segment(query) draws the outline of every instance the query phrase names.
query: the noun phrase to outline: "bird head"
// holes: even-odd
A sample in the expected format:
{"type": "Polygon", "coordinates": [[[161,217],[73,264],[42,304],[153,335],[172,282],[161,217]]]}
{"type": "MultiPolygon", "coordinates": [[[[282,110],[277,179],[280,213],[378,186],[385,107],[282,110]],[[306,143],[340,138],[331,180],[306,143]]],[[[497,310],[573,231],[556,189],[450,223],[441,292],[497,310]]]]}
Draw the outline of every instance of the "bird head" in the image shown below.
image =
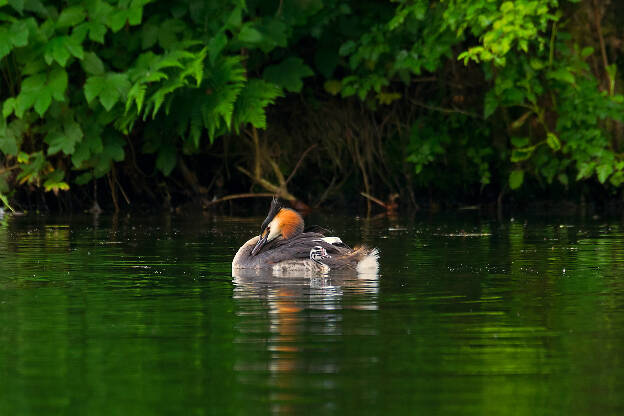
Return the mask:
{"type": "Polygon", "coordinates": [[[300,214],[293,210],[285,207],[279,202],[277,198],[273,198],[269,212],[261,227],[261,233],[258,241],[250,254],[256,255],[266,244],[278,238],[285,239],[291,238],[303,232],[304,226],[304,222],[300,214]]]}

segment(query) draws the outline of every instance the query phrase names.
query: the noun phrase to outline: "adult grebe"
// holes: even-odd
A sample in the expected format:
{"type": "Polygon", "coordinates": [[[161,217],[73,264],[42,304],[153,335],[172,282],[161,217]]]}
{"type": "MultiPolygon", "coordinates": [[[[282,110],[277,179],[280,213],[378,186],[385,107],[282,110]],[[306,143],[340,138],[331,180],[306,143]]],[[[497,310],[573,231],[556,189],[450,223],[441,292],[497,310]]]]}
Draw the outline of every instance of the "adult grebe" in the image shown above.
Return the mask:
{"type": "Polygon", "coordinates": [[[351,270],[360,273],[376,273],[378,269],[378,250],[363,246],[352,249],[345,244],[337,237],[326,237],[318,226],[313,230],[304,230],[304,222],[300,214],[289,208],[284,207],[277,199],[273,198],[268,215],[262,224],[260,234],[247,241],[238,251],[233,259],[232,266],[233,271],[243,269],[270,269],[279,274],[286,272],[298,272],[326,273],[332,270],[351,270]]]}

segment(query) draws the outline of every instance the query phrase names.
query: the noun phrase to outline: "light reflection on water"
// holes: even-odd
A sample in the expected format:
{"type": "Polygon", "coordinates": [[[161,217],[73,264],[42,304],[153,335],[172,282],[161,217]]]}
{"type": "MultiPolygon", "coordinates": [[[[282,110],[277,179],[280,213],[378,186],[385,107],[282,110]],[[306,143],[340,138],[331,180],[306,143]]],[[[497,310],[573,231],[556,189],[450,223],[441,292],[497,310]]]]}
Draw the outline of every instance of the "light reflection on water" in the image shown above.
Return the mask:
{"type": "Polygon", "coordinates": [[[406,218],[366,220],[335,216],[310,220],[334,228],[345,241],[379,246],[382,266],[378,277],[345,276],[276,278],[264,275],[231,276],[231,259],[238,246],[255,233],[262,218],[241,219],[224,217],[177,218],[91,217],[60,218],[4,216],[0,222],[0,414],[152,414],[157,413],[224,414],[509,414],[619,414],[624,405],[624,278],[624,230],[619,221],[524,220],[497,222],[476,217],[421,219],[406,218]]]}
{"type": "MultiPolygon", "coordinates": [[[[336,382],[328,377],[341,372],[341,360],[334,354],[336,345],[344,335],[342,309],[376,311],[379,286],[378,275],[358,276],[354,274],[299,278],[295,277],[287,278],[274,277],[271,273],[261,272],[238,271],[233,280],[234,284],[233,297],[239,305],[237,314],[240,318],[237,337],[233,341],[241,346],[242,351],[235,365],[241,383],[253,387],[261,384],[272,390],[269,396],[271,413],[298,413],[302,411],[296,404],[305,399],[306,395],[299,391],[299,386],[306,386],[308,377],[326,377],[307,388],[313,397],[317,391],[327,391],[336,387],[336,382]],[[253,359],[258,352],[266,352],[268,357],[259,362],[253,359]],[[260,302],[263,308],[248,308],[249,302],[260,302]],[[354,299],[349,302],[342,302],[345,296],[354,299]]],[[[322,407],[327,410],[336,408],[336,403],[325,398],[322,407]]],[[[375,336],[376,331],[369,331],[366,335],[375,336]]]]}

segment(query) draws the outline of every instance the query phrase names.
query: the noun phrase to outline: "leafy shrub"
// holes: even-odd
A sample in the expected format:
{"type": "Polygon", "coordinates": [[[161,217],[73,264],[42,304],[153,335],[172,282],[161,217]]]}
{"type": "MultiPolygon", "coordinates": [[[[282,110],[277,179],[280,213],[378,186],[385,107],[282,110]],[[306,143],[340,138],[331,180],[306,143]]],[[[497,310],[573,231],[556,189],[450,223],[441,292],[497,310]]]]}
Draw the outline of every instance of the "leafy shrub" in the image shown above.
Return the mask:
{"type": "MultiPolygon", "coordinates": [[[[267,128],[267,109],[287,94],[300,94],[312,109],[332,94],[346,101],[357,100],[386,127],[380,129],[392,142],[387,148],[405,147],[406,152],[390,152],[409,163],[414,185],[417,189],[436,187],[450,191],[468,186],[518,189],[529,179],[546,187],[557,181],[563,188],[591,178],[616,190],[624,180],[624,164],[617,134],[623,112],[624,99],[616,90],[616,67],[601,47],[602,66],[587,63],[599,53],[585,27],[570,17],[603,12],[607,3],[557,0],[473,1],[400,0],[391,2],[333,0],[301,2],[173,0],[79,0],[61,3],[44,0],[0,0],[0,109],[0,196],[3,203],[15,187],[39,187],[55,193],[109,175],[115,164],[129,159],[129,150],[152,156],[155,170],[169,176],[184,157],[207,152],[224,136],[237,136],[250,127],[267,128]],[[388,123],[397,126],[389,135],[388,123]]],[[[342,147],[352,146],[345,137],[342,147]]]]}
{"type": "MultiPolygon", "coordinates": [[[[165,126],[171,137],[161,134],[146,136],[141,147],[145,153],[156,153],[156,168],[168,176],[175,166],[180,149],[190,152],[198,151],[203,134],[211,140],[247,125],[262,128],[266,126],[265,108],[283,94],[283,90],[296,91],[301,89],[301,78],[311,74],[310,68],[294,55],[265,69],[265,79],[249,76],[252,64],[244,55],[258,51],[261,56],[278,47],[285,47],[290,28],[286,18],[263,14],[248,16],[249,10],[243,0],[230,2],[123,0],[72,1],[70,6],[57,7],[55,2],[34,0],[0,2],[0,63],[5,77],[1,89],[0,147],[4,160],[5,171],[19,172],[16,178],[18,184],[28,183],[56,191],[68,188],[69,169],[77,172],[75,183],[83,184],[107,174],[114,163],[125,159],[128,136],[141,123],[140,131],[154,131],[149,125],[165,126]],[[288,71],[289,79],[283,79],[275,74],[280,71],[288,71]]],[[[2,176],[0,184],[6,193],[8,177],[2,176]]],[[[306,10],[290,10],[304,15],[306,10]]]]}

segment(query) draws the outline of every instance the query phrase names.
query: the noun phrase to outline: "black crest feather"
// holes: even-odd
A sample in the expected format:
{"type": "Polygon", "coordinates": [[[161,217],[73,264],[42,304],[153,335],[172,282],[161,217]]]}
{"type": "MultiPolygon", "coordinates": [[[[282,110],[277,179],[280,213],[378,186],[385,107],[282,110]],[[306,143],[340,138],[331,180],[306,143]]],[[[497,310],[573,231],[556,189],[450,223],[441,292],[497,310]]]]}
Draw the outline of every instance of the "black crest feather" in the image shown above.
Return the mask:
{"type": "Polygon", "coordinates": [[[283,204],[282,203],[278,198],[274,196],[271,203],[270,207],[269,212],[261,227],[261,231],[264,231],[265,229],[268,225],[282,208],[283,208],[283,204]]]}

